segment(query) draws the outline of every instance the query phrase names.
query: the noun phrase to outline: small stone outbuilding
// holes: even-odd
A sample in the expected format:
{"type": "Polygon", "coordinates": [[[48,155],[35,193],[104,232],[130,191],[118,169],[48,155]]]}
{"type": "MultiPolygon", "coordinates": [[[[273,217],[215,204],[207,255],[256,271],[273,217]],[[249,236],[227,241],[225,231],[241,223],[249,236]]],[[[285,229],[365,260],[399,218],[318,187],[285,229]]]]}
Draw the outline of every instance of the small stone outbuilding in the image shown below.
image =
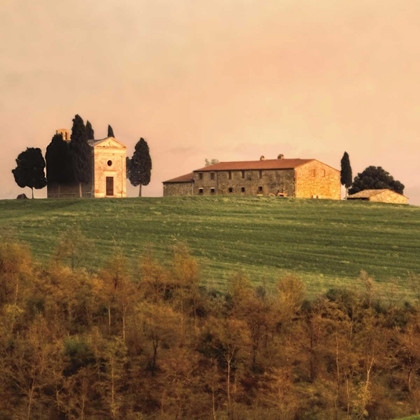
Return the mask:
{"type": "MultiPolygon", "coordinates": [[[[91,181],[86,184],[82,184],[82,197],[126,197],[126,147],[112,136],[107,138],[98,140],[87,140],[92,149],[92,172],[91,181]]],[[[71,184],[59,184],[55,183],[47,185],[47,194],[48,198],[60,198],[79,197],[79,186],[77,183],[71,184]]],[[[70,141],[70,135],[69,130],[61,129],[56,131],[57,134],[62,134],[64,140],[70,141]]]]}
{"type": "Polygon", "coordinates": [[[398,204],[408,204],[408,198],[401,194],[395,192],[389,189],[367,189],[348,196],[347,199],[350,200],[363,200],[373,202],[391,203],[398,204]]]}
{"type": "Polygon", "coordinates": [[[341,199],[340,171],[314,159],[286,159],[280,154],[277,159],[267,159],[263,157],[255,161],[221,162],[195,170],[191,173],[163,182],[163,196],[200,195],[260,195],[264,196],[275,195],[288,197],[309,198],[341,199]]]}

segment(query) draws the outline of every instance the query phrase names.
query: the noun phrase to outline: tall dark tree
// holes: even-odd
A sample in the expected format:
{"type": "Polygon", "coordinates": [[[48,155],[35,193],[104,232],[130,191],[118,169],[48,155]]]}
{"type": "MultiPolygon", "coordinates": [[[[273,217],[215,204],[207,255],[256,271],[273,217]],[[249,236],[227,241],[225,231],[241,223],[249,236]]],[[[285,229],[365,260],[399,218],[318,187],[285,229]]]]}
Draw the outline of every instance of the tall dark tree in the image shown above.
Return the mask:
{"type": "Polygon", "coordinates": [[[34,197],[33,189],[41,189],[45,187],[47,183],[45,175],[45,161],[39,148],[28,148],[19,154],[16,160],[17,166],[12,172],[16,183],[20,188],[29,187],[32,191],[32,200],[34,197]]]}
{"type": "Polygon", "coordinates": [[[353,182],[352,187],[349,191],[350,194],[354,194],[360,191],[367,189],[389,189],[394,191],[402,195],[405,187],[401,182],[396,180],[386,171],[382,167],[368,166],[362,173],[358,173],[353,182]]]}
{"type": "Polygon", "coordinates": [[[73,124],[71,136],[70,147],[73,171],[74,181],[79,183],[79,197],[82,197],[82,183],[89,183],[91,179],[92,163],[92,151],[87,141],[86,128],[82,118],[77,114],[73,120],[73,124]]]}
{"type": "Polygon", "coordinates": [[[94,139],[94,131],[90,122],[87,119],[86,126],[86,131],[87,139],[90,140],[94,139]]]}
{"type": "Polygon", "coordinates": [[[148,145],[146,141],[141,137],[135,146],[135,150],[131,159],[129,162],[129,180],[133,186],[139,186],[139,198],[142,194],[142,185],[146,186],[149,184],[151,177],[152,163],[151,159],[148,145]]]}
{"type": "Polygon", "coordinates": [[[64,140],[61,134],[55,134],[53,137],[49,145],[47,146],[45,158],[46,162],[47,178],[48,184],[67,184],[73,182],[73,177],[69,144],[68,142],[64,140]]]}
{"type": "Polygon", "coordinates": [[[114,137],[115,139],[115,136],[112,128],[109,124],[108,127],[108,137],[114,137]]]}
{"type": "Polygon", "coordinates": [[[131,167],[131,160],[127,155],[126,160],[126,176],[129,180],[130,179],[131,167]]]}
{"type": "Polygon", "coordinates": [[[348,189],[351,187],[352,183],[352,168],[351,168],[349,156],[347,152],[344,152],[344,154],[341,160],[341,168],[340,179],[341,185],[345,186],[346,192],[346,198],[348,194],[348,189]]]}

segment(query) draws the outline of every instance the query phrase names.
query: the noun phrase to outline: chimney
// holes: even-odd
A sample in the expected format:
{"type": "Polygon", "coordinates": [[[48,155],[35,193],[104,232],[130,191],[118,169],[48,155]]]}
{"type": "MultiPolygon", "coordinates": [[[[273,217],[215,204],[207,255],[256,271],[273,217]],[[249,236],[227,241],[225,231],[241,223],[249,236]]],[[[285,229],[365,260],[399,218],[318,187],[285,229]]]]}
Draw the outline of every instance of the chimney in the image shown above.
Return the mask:
{"type": "Polygon", "coordinates": [[[265,159],[264,155],[263,157],[262,155],[260,158],[260,161],[264,161],[265,159]]]}
{"type": "Polygon", "coordinates": [[[279,154],[277,158],[277,159],[282,160],[280,159],[284,159],[284,155],[283,154],[279,154]]]}

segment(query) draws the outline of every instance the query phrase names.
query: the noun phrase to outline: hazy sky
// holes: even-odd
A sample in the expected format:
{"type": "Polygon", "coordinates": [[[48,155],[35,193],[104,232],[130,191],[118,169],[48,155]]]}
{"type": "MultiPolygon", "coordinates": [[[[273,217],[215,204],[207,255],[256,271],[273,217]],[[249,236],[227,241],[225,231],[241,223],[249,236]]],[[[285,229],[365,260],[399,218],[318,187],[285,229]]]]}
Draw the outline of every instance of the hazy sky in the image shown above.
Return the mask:
{"type": "MultiPolygon", "coordinates": [[[[253,160],[261,157],[274,158],[281,152],[287,157],[315,158],[339,169],[344,150],[349,153],[354,175],[370,165],[381,166],[404,184],[410,203],[420,205],[419,153],[420,149],[420,2],[416,0],[215,0],[208,2],[193,0],[0,0],[0,127],[2,151],[0,158],[0,198],[13,198],[23,191],[15,183],[11,172],[18,154],[28,147],[46,148],[57,128],[70,127],[76,112],[92,123],[97,138],[106,137],[108,123],[112,125],[116,138],[127,144],[129,156],[140,136],[148,141],[153,162],[152,183],[143,189],[144,195],[162,196],[162,182],[204,166],[204,158],[224,160],[253,160]]],[[[39,197],[47,195],[45,189],[35,193],[39,197]]],[[[129,189],[129,194],[135,195],[137,190],[129,189]]]]}

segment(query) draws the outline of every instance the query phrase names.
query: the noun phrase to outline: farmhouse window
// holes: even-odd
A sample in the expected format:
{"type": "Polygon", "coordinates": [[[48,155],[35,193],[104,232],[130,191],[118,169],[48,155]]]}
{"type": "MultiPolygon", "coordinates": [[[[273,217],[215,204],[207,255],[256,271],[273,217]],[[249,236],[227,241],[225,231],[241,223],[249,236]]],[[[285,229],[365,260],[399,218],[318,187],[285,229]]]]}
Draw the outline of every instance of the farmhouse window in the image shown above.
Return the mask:
{"type": "Polygon", "coordinates": [[[261,180],[262,176],[262,170],[259,170],[259,177],[261,180]]]}
{"type": "Polygon", "coordinates": [[[316,175],[316,169],[312,169],[311,172],[311,174],[314,178],[316,175]]]}
{"type": "Polygon", "coordinates": [[[215,173],[213,172],[211,172],[210,176],[211,180],[214,180],[215,178],[215,173]]]}
{"type": "Polygon", "coordinates": [[[326,174],[325,169],[321,169],[321,176],[324,177],[325,177],[326,174]]]}
{"type": "Polygon", "coordinates": [[[258,192],[263,192],[263,187],[261,186],[258,187],[258,192]]]}
{"type": "Polygon", "coordinates": [[[215,188],[211,188],[210,191],[211,194],[215,194],[215,188]]]}
{"type": "Polygon", "coordinates": [[[230,187],[228,188],[228,192],[233,193],[233,189],[234,188],[230,187]]]}
{"type": "Polygon", "coordinates": [[[228,178],[229,180],[232,179],[232,172],[230,171],[228,171],[228,178]]]}
{"type": "Polygon", "coordinates": [[[241,192],[244,193],[245,191],[245,187],[241,187],[241,192]]]}
{"type": "Polygon", "coordinates": [[[244,178],[245,178],[245,171],[242,170],[241,173],[241,177],[244,178]]]}
{"type": "Polygon", "coordinates": [[[203,188],[199,188],[198,193],[200,195],[204,194],[203,193],[203,188]]]}
{"type": "Polygon", "coordinates": [[[199,180],[202,180],[203,178],[203,174],[201,171],[199,174],[199,180]]]}
{"type": "Polygon", "coordinates": [[[108,160],[107,163],[108,166],[112,166],[112,161],[110,160],[108,160]]]}

